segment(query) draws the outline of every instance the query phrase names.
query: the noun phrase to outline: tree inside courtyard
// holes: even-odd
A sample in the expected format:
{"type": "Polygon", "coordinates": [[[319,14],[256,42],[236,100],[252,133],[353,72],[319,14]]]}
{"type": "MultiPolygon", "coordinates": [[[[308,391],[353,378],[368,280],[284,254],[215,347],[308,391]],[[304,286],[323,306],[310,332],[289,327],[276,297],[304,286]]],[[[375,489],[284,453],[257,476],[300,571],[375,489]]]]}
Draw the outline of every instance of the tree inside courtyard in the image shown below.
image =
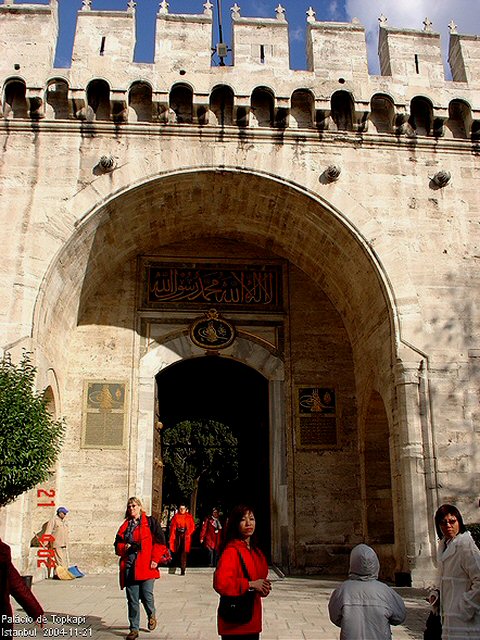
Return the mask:
{"type": "Polygon", "coordinates": [[[165,473],[164,478],[164,503],[177,504],[179,500],[184,499],[190,504],[191,513],[195,518],[199,489],[218,500],[228,491],[229,486],[238,479],[238,463],[237,459],[238,441],[230,428],[225,424],[212,420],[184,420],[164,430],[162,434],[162,450],[165,473]]]}
{"type": "Polygon", "coordinates": [[[48,400],[44,393],[36,390],[35,385],[36,369],[32,364],[28,353],[24,352],[21,361],[15,365],[11,360],[10,354],[6,354],[0,364],[0,508],[13,501],[18,496],[49,478],[60,449],[64,431],[63,421],[55,421],[48,410],[48,400]]]}

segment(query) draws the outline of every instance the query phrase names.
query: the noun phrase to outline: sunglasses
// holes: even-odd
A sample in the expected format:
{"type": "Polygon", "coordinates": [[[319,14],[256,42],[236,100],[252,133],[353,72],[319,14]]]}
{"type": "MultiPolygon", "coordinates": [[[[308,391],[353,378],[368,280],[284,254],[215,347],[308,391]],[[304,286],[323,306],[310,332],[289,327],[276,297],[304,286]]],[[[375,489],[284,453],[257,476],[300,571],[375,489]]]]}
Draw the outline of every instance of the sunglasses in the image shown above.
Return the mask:
{"type": "Polygon", "coordinates": [[[443,526],[452,525],[452,526],[458,522],[457,519],[453,518],[449,519],[445,519],[440,522],[440,525],[443,526]]]}

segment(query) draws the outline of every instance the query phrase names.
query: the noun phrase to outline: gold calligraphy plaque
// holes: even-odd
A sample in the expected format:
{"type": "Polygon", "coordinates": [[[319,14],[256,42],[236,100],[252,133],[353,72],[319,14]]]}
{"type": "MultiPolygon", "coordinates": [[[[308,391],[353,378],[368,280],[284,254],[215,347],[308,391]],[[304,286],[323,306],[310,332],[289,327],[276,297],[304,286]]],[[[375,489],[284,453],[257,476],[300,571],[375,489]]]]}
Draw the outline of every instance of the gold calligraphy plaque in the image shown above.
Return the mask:
{"type": "Polygon", "coordinates": [[[338,445],[336,400],[335,389],[326,387],[298,386],[296,390],[296,422],[297,444],[299,448],[315,449],[320,448],[336,448],[338,445]]]}
{"type": "Polygon", "coordinates": [[[167,261],[157,262],[151,259],[144,261],[142,307],[148,309],[162,309],[187,307],[202,309],[208,308],[225,309],[236,309],[277,312],[283,310],[283,263],[273,261],[262,263],[235,263],[227,260],[220,262],[173,262],[167,261]]]}
{"type": "Polygon", "coordinates": [[[119,381],[85,381],[84,389],[82,443],[82,448],[119,449],[124,447],[126,415],[126,395],[127,383],[119,381]]]}

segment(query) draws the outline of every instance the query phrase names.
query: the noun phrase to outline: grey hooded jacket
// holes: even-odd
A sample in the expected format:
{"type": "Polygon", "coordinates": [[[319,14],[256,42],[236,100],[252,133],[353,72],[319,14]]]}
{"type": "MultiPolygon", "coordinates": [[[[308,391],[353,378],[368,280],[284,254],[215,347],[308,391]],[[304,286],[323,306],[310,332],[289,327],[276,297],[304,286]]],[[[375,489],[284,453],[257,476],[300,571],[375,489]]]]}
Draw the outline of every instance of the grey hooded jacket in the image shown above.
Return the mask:
{"type": "Polygon", "coordinates": [[[405,620],[406,610],[402,598],[392,589],[385,584],[377,580],[379,569],[379,561],[374,549],[364,544],[359,544],[351,551],[349,579],[333,592],[328,605],[330,618],[333,623],[341,628],[340,640],[390,640],[392,636],[390,626],[400,624],[405,620]]]}

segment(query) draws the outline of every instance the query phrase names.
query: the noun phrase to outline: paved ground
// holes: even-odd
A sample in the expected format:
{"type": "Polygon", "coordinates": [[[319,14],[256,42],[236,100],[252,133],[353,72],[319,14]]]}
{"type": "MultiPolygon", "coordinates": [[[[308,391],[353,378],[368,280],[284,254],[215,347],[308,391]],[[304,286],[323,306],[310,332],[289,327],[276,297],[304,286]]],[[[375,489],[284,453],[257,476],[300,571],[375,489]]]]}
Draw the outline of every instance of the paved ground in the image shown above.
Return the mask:
{"type": "MultiPolygon", "coordinates": [[[[117,575],[94,575],[71,581],[45,580],[35,584],[33,589],[48,615],[48,622],[43,630],[33,625],[16,624],[15,629],[36,630],[36,638],[92,638],[96,640],[113,640],[124,637],[128,632],[125,594],[119,590],[117,575]],[[85,617],[85,621],[72,619],[60,620],[67,615],[85,617]]],[[[140,640],[217,640],[216,627],[216,609],[218,597],[212,588],[212,570],[204,568],[188,569],[185,578],[162,569],[162,578],[156,581],[155,594],[159,623],[156,630],[150,634],[146,629],[146,621],[143,610],[140,640]]],[[[339,582],[323,579],[290,577],[281,579],[271,574],[273,585],[272,593],[264,602],[264,629],[261,640],[337,640],[340,631],[328,620],[327,605],[330,594],[339,582]]],[[[408,611],[407,619],[404,625],[393,628],[393,639],[398,640],[423,639],[423,627],[428,613],[423,591],[406,588],[396,589],[405,600],[408,611]]],[[[16,613],[21,616],[22,611],[17,608],[16,613]]]]}

